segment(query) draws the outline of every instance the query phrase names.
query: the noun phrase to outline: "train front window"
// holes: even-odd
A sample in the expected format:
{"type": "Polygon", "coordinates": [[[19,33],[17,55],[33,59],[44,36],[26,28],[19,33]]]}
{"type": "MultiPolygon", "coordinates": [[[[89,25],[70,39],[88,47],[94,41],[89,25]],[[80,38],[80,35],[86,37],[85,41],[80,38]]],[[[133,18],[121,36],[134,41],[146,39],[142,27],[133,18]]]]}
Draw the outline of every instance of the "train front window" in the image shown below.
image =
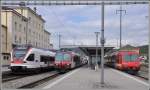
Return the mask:
{"type": "Polygon", "coordinates": [[[64,60],[71,60],[71,56],[68,54],[64,54],[64,60]]]}
{"type": "Polygon", "coordinates": [[[14,53],[13,57],[16,58],[20,58],[24,57],[27,51],[25,50],[15,50],[14,53]]]}
{"type": "Polygon", "coordinates": [[[56,55],[55,60],[58,61],[62,61],[63,59],[63,54],[59,53],[57,54],[56,55]]]}
{"type": "Polygon", "coordinates": [[[126,55],[124,56],[124,60],[128,62],[136,61],[138,59],[138,55],[131,54],[133,55],[126,55]]]}

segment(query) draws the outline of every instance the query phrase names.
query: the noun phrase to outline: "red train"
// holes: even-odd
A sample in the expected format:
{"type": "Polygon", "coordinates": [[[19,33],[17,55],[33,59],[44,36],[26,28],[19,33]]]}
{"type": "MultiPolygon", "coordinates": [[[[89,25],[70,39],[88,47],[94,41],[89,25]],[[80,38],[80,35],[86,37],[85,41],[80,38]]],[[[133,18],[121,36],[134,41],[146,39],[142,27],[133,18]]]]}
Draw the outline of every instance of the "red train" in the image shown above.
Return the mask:
{"type": "Polygon", "coordinates": [[[82,65],[82,61],[79,54],[75,53],[71,51],[63,52],[65,51],[60,51],[56,53],[55,58],[55,67],[58,71],[63,72],[64,72],[71,69],[79,66],[82,65]]]}
{"type": "Polygon", "coordinates": [[[112,53],[105,56],[106,61],[106,65],[110,66],[123,71],[131,72],[135,74],[136,73],[140,70],[140,65],[141,67],[139,57],[139,50],[120,50],[118,51],[112,52],[112,53]]]}

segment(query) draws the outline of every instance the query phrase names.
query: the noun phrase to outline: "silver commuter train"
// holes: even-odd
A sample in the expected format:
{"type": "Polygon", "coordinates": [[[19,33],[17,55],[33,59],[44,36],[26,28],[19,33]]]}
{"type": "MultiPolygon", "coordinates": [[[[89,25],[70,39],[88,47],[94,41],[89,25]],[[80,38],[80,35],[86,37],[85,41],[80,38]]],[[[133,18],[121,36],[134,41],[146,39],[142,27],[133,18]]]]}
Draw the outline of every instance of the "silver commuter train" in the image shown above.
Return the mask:
{"type": "Polygon", "coordinates": [[[45,49],[35,48],[31,46],[19,46],[15,47],[11,53],[11,61],[10,68],[12,71],[13,72],[28,71],[41,71],[42,69],[49,68],[53,68],[54,66],[55,59],[55,55],[56,53],[50,50],[45,49]]]}

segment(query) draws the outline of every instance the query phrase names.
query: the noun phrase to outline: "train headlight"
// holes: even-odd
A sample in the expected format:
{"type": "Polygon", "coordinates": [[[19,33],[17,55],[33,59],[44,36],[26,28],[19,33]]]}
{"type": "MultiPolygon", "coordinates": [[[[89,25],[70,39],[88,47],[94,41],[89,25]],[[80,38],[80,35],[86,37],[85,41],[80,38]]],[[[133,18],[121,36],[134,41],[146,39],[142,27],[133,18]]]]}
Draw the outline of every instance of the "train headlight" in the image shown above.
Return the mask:
{"type": "Polygon", "coordinates": [[[123,62],[123,67],[128,67],[128,64],[124,63],[123,62]]]}
{"type": "Polygon", "coordinates": [[[71,64],[66,64],[69,66],[71,64]]]}
{"type": "Polygon", "coordinates": [[[60,64],[56,63],[54,64],[57,66],[60,64]]]}
{"type": "Polygon", "coordinates": [[[14,61],[11,61],[11,63],[14,63],[14,61]]]}
{"type": "Polygon", "coordinates": [[[28,63],[25,61],[23,61],[23,63],[28,63]]]}

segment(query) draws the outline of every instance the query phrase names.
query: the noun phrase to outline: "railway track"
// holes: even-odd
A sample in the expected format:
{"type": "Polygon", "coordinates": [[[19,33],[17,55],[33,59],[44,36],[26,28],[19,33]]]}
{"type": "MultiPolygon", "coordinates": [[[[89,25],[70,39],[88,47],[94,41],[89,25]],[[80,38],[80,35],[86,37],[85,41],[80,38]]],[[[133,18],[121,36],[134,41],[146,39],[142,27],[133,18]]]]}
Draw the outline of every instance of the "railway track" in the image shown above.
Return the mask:
{"type": "Polygon", "coordinates": [[[50,71],[52,72],[46,72],[38,74],[28,75],[18,76],[14,76],[12,77],[8,76],[2,79],[2,83],[3,81],[2,86],[4,88],[12,89],[25,88],[32,88],[38,85],[48,81],[58,76],[59,74],[59,73],[55,71],[50,71]]]}
{"type": "MultiPolygon", "coordinates": [[[[145,80],[148,80],[148,70],[142,69],[136,74],[132,74],[124,71],[123,72],[131,75],[135,77],[138,77],[145,80]]],[[[116,68],[108,67],[114,69],[116,68]]]]}
{"type": "Polygon", "coordinates": [[[11,71],[7,73],[3,73],[2,76],[2,83],[3,83],[14,80],[24,78],[29,76],[38,75],[44,73],[49,71],[47,71],[39,72],[38,74],[34,73],[12,73],[11,71]]]}
{"type": "Polygon", "coordinates": [[[60,73],[56,72],[58,73],[55,73],[50,76],[37,81],[33,82],[30,83],[25,85],[18,88],[16,89],[26,89],[33,88],[41,84],[48,82],[50,80],[51,80],[60,75],[60,73]]]}
{"type": "MultiPolygon", "coordinates": [[[[30,83],[16,89],[29,89],[33,88],[37,86],[45,83],[61,75],[69,72],[76,69],[77,68],[74,68],[70,70],[63,73],[61,72],[56,72],[48,77],[42,79],[34,82],[30,83]]],[[[83,66],[78,66],[80,67],[76,67],[79,68],[83,66]]]]}
{"type": "MultiPolygon", "coordinates": [[[[16,89],[30,89],[36,87],[37,86],[45,83],[59,76],[62,75],[62,73],[61,72],[56,72],[54,73],[48,77],[45,77],[46,78],[41,79],[34,82],[29,83],[16,89]]],[[[70,71],[75,70],[76,68],[79,68],[83,66],[76,67],[77,67],[65,72],[65,73],[71,72],[70,71]]],[[[84,65],[83,65],[84,66],[84,65]]],[[[64,73],[63,74],[64,74],[64,73]]]]}
{"type": "Polygon", "coordinates": [[[2,83],[3,83],[13,80],[20,79],[26,77],[27,77],[27,75],[25,76],[11,76],[6,78],[2,78],[2,83]]]}
{"type": "Polygon", "coordinates": [[[136,76],[146,80],[148,80],[148,72],[142,71],[141,71],[136,75],[134,76],[136,76]]]}
{"type": "MultiPolygon", "coordinates": [[[[29,76],[36,75],[34,74],[30,74],[26,73],[28,74],[24,73],[16,73],[18,74],[13,73],[10,71],[11,72],[2,74],[2,83],[3,83],[14,80],[23,78],[29,76]]],[[[40,73],[39,72],[39,74],[40,74],[40,73]]]]}

